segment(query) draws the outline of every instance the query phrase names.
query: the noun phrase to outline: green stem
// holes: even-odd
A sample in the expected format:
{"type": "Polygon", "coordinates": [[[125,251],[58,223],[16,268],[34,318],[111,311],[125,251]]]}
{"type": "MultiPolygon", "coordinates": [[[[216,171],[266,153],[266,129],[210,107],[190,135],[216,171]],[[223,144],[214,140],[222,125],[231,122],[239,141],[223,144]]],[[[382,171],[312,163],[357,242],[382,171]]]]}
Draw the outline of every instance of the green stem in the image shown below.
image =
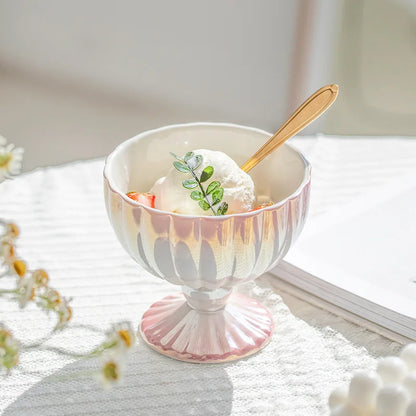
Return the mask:
{"type": "Polygon", "coordinates": [[[16,289],[10,290],[6,290],[2,289],[4,290],[0,290],[0,295],[5,294],[16,294],[17,292],[17,290],[16,289]]]}
{"type": "Polygon", "coordinates": [[[189,166],[187,162],[186,163],[186,164],[190,170],[191,173],[194,178],[198,184],[199,187],[202,193],[205,200],[209,205],[214,215],[218,215],[217,214],[210,203],[206,194],[198,178],[191,167],[189,166]]]}
{"type": "Polygon", "coordinates": [[[71,328],[77,328],[89,330],[96,333],[103,334],[104,332],[104,330],[96,327],[92,325],[84,324],[71,324],[71,328]]]}
{"type": "MultiPolygon", "coordinates": [[[[73,352],[57,347],[39,345],[36,349],[39,351],[48,351],[72,358],[87,358],[91,356],[90,352],[86,354],[73,352]]],[[[31,348],[24,348],[24,350],[29,349],[33,349],[31,348]]]]}
{"type": "Polygon", "coordinates": [[[106,350],[115,346],[117,344],[114,342],[110,343],[104,343],[91,352],[89,353],[78,353],[74,352],[58,347],[49,346],[45,346],[41,344],[33,344],[29,346],[24,346],[23,349],[26,350],[33,349],[35,348],[39,350],[48,351],[54,352],[61,355],[73,358],[83,358],[88,359],[99,355],[106,350]]]}
{"type": "MultiPolygon", "coordinates": [[[[21,344],[22,349],[29,350],[37,348],[44,347],[43,344],[47,341],[57,332],[54,328],[53,330],[43,337],[39,339],[35,342],[30,344],[21,344]]],[[[93,326],[86,324],[72,324],[70,329],[78,328],[85,329],[101,334],[103,333],[103,331],[93,326]]],[[[116,344],[114,342],[110,344],[103,344],[91,353],[89,354],[96,354],[100,347],[102,348],[105,345],[107,345],[106,349],[116,344]]],[[[66,350],[60,350],[59,353],[66,353],[66,350]]],[[[45,347],[46,349],[49,347],[45,347]]]]}
{"type": "MultiPolygon", "coordinates": [[[[38,339],[37,341],[31,344],[22,344],[22,348],[28,350],[36,348],[38,348],[47,341],[57,332],[54,328],[53,330],[43,337],[38,339]]],[[[95,332],[99,334],[103,334],[102,330],[91,325],[83,324],[72,324],[70,329],[79,328],[83,329],[87,329],[90,331],[95,332]]]]}

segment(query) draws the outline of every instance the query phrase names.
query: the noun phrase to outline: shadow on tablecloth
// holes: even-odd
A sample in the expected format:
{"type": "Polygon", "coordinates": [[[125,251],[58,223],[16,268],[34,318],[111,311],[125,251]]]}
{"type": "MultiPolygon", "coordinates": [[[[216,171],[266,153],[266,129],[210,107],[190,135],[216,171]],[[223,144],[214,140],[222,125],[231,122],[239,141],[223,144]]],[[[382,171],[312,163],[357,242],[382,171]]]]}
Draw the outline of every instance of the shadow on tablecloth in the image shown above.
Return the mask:
{"type": "Polygon", "coordinates": [[[233,386],[225,370],[225,366],[210,364],[201,365],[179,362],[162,356],[141,343],[130,357],[122,384],[108,391],[104,390],[97,381],[88,377],[77,378],[73,375],[90,371],[97,360],[78,361],[68,365],[37,383],[20,396],[4,412],[4,416],[82,416],[105,415],[161,415],[165,416],[190,415],[230,415],[232,410],[233,386]]]}
{"type": "Polygon", "coordinates": [[[356,324],[346,320],[332,313],[297,298],[285,292],[276,290],[279,294],[286,305],[295,316],[303,320],[313,327],[321,328],[322,331],[327,332],[330,337],[334,334],[342,335],[354,345],[364,347],[372,356],[376,358],[387,355],[398,354],[402,345],[385,337],[356,324]]]}

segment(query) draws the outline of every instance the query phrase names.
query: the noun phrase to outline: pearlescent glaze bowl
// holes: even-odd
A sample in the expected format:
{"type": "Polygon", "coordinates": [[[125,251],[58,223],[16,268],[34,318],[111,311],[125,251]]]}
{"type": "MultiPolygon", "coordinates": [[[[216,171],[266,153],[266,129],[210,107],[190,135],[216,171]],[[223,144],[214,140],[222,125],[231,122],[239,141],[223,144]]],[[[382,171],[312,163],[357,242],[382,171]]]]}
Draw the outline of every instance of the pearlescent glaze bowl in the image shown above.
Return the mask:
{"type": "Polygon", "coordinates": [[[310,165],[300,152],[285,144],[250,171],[259,200],[273,200],[275,204],[256,211],[216,217],[183,215],[162,211],[138,204],[124,194],[129,191],[147,192],[159,177],[165,176],[173,161],[170,151],[182,156],[188,151],[200,148],[223,151],[241,165],[272,135],[262,130],[237,125],[213,123],[193,123],[165,127],[142,133],[120,144],[107,158],[104,170],[104,189],[107,211],[116,235],[124,248],[140,265],[152,274],[182,288],[182,293],[169,296],[153,304],[144,314],[140,326],[140,334],[150,346],[161,353],[180,360],[195,362],[219,362],[242,358],[259,350],[269,342],[273,328],[273,321],[269,312],[257,301],[232,292],[235,286],[254,279],[274,267],[286,253],[299,234],[304,224],[308,207],[310,183],[310,165]]]}

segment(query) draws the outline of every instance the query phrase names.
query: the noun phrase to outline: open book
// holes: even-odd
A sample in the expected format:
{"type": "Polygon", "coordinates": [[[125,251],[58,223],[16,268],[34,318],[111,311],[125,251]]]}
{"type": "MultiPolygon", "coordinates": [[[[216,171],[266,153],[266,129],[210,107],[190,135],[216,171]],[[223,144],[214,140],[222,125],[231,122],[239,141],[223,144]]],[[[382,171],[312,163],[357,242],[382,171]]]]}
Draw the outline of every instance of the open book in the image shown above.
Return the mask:
{"type": "Polygon", "coordinates": [[[399,342],[408,342],[416,339],[416,170],[414,173],[358,199],[336,211],[321,216],[308,223],[297,241],[284,259],[272,272],[277,278],[272,280],[275,286],[382,334],[399,342]]]}

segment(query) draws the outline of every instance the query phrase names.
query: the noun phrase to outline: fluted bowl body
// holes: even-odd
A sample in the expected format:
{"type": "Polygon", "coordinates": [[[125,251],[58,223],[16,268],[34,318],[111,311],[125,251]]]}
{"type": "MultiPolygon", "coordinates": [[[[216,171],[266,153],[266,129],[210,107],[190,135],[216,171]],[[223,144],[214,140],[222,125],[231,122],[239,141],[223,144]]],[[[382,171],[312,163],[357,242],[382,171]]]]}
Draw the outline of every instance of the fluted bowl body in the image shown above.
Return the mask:
{"type": "Polygon", "coordinates": [[[200,148],[224,151],[240,165],[262,145],[272,135],[262,130],[237,125],[218,123],[193,123],[165,127],[142,133],[120,144],[107,158],[104,170],[104,191],[106,208],[114,230],[122,246],[141,266],[154,275],[175,284],[198,290],[230,289],[237,284],[253,279],[273,268],[286,253],[302,229],[308,209],[310,182],[310,165],[300,152],[285,144],[250,171],[259,197],[271,199],[275,204],[257,211],[221,216],[191,216],[162,211],[139,204],[124,195],[129,191],[147,192],[159,177],[165,176],[173,161],[169,151],[182,155],[189,151],[200,148]]]}

